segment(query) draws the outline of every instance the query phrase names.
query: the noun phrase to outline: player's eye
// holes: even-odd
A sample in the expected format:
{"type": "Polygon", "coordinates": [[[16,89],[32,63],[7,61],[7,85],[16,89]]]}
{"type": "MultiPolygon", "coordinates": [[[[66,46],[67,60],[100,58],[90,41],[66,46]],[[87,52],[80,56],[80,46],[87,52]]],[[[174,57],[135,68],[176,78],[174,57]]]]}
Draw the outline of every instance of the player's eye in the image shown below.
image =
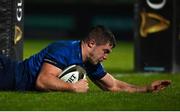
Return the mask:
{"type": "Polygon", "coordinates": [[[105,54],[109,54],[111,52],[107,49],[105,49],[103,50],[105,54]]]}

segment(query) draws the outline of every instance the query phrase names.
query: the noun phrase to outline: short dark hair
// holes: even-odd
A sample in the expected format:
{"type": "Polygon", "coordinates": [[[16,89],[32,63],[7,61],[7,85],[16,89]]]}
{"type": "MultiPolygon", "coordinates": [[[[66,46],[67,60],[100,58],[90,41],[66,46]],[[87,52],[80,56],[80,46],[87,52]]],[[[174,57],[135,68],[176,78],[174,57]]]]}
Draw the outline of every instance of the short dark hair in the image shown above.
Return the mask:
{"type": "Polygon", "coordinates": [[[101,25],[96,25],[98,26],[93,27],[90,31],[87,37],[84,38],[83,41],[84,42],[86,43],[93,39],[94,39],[97,45],[100,45],[108,43],[114,48],[116,45],[116,40],[114,34],[107,28],[101,25]]]}

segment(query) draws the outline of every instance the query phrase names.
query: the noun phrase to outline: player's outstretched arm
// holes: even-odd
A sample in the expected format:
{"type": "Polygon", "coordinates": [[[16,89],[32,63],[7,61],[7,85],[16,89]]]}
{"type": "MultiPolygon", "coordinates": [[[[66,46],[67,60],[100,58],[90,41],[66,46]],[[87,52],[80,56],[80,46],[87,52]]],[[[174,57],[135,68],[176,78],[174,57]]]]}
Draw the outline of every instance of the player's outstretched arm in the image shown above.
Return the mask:
{"type": "Polygon", "coordinates": [[[75,83],[70,83],[64,82],[64,81],[59,79],[58,76],[62,71],[62,70],[56,67],[55,66],[48,63],[44,63],[42,66],[41,70],[37,78],[36,83],[36,87],[38,90],[45,91],[62,91],[79,92],[87,92],[88,90],[88,83],[86,79],[83,79],[75,83]]]}
{"type": "Polygon", "coordinates": [[[138,86],[130,84],[127,83],[116,79],[111,75],[108,72],[102,79],[95,81],[94,81],[98,86],[104,90],[116,92],[124,92],[122,91],[127,92],[133,93],[136,92],[157,92],[165,88],[172,83],[171,82],[170,80],[158,80],[153,82],[149,85],[140,87],[141,86],[138,86]]]}

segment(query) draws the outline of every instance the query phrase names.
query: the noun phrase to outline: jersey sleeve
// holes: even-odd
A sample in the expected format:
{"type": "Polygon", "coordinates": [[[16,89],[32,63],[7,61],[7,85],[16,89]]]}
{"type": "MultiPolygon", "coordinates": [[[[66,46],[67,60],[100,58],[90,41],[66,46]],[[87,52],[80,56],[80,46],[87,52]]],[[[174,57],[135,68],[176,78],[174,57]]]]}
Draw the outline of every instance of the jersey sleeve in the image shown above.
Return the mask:
{"type": "Polygon", "coordinates": [[[90,79],[96,80],[100,79],[106,75],[106,72],[103,67],[101,63],[98,63],[100,64],[88,66],[87,69],[87,74],[90,79]]]}
{"type": "Polygon", "coordinates": [[[47,48],[49,49],[46,50],[48,50],[44,58],[44,62],[50,63],[51,64],[61,69],[64,69],[66,67],[67,63],[67,58],[65,57],[68,57],[68,53],[66,49],[67,48],[59,47],[58,47],[54,45],[51,46],[47,48]]]}

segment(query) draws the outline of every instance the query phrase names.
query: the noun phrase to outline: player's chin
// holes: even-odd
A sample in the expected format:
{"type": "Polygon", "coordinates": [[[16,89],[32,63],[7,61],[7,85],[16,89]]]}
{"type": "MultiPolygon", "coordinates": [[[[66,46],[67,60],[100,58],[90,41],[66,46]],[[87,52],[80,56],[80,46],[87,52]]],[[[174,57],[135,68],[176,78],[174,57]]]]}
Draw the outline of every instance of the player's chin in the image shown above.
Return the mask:
{"type": "Polygon", "coordinates": [[[93,64],[96,65],[99,63],[104,62],[102,61],[97,61],[93,64]]]}
{"type": "Polygon", "coordinates": [[[98,61],[91,61],[91,64],[96,65],[100,62],[98,61]]]}
{"type": "Polygon", "coordinates": [[[94,65],[96,65],[101,62],[103,61],[100,60],[90,60],[90,63],[94,65]]]}

